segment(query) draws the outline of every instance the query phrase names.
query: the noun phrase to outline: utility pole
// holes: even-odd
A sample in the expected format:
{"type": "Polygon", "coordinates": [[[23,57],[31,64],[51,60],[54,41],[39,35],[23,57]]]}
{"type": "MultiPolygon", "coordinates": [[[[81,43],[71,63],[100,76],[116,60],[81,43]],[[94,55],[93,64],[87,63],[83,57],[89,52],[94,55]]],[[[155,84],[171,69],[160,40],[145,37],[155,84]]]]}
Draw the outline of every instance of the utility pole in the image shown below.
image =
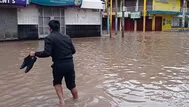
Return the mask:
{"type": "MultiPolygon", "coordinates": [[[[136,6],[135,11],[138,12],[139,10],[139,0],[136,0],[136,6]]],[[[134,31],[137,31],[137,20],[134,20],[134,31]]]]}
{"type": "Polygon", "coordinates": [[[114,1],[110,0],[110,38],[112,38],[112,12],[113,10],[112,11],[113,5],[112,1],[113,2],[114,1]]]}
{"type": "Polygon", "coordinates": [[[182,18],[182,26],[184,29],[185,25],[185,20],[186,14],[185,16],[187,5],[186,7],[187,3],[186,0],[183,0],[183,10],[182,15],[183,13],[182,18]]]}
{"type": "Polygon", "coordinates": [[[125,10],[125,0],[122,0],[122,37],[124,37],[124,32],[125,24],[124,26],[125,22],[124,24],[125,20],[124,22],[125,17],[124,19],[125,16],[124,16],[126,8],[125,10]]]}
{"type": "Polygon", "coordinates": [[[118,30],[118,19],[117,15],[118,11],[118,0],[115,0],[115,11],[116,15],[115,13],[116,18],[115,19],[115,33],[117,36],[118,30]]]}
{"type": "Polygon", "coordinates": [[[146,8],[147,0],[144,0],[144,4],[143,17],[143,32],[147,31],[146,30],[146,16],[147,12],[146,8]]]}
{"type": "Polygon", "coordinates": [[[106,0],[106,6],[107,18],[107,33],[108,35],[110,31],[109,28],[110,28],[109,25],[109,18],[110,20],[109,15],[109,0],[106,0]]]}

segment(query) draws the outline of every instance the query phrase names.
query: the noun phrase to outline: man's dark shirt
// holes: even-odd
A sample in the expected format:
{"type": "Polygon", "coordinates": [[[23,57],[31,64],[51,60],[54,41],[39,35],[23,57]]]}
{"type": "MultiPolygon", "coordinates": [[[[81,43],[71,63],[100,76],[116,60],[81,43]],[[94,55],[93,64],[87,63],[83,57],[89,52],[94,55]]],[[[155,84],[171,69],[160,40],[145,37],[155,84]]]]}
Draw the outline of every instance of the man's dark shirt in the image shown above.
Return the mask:
{"type": "Polygon", "coordinates": [[[35,53],[35,56],[42,58],[51,56],[54,63],[55,62],[71,61],[73,60],[73,56],[72,55],[76,53],[74,46],[70,37],[69,36],[60,34],[59,31],[52,31],[50,35],[45,38],[45,44],[44,51],[38,52],[35,53]]]}

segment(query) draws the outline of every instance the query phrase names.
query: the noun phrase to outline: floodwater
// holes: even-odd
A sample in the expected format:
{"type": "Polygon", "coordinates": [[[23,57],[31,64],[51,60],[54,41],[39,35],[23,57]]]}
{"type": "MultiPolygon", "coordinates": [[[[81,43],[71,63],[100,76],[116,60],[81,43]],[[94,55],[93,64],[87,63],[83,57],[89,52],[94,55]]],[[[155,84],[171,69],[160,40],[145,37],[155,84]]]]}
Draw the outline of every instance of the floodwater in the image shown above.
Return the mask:
{"type": "MultiPolygon", "coordinates": [[[[77,102],[73,101],[70,92],[65,88],[65,84],[63,85],[64,89],[64,94],[66,105],[65,107],[188,107],[189,105],[189,33],[163,32],[151,32],[149,33],[126,33],[124,39],[119,36],[110,39],[109,37],[89,38],[81,38],[73,39],[77,52],[74,56],[77,87],[79,91],[79,99],[77,102]]],[[[19,42],[7,42],[0,43],[0,107],[58,107],[58,100],[52,84],[51,62],[51,58],[43,59],[38,59],[33,68],[28,74],[24,74],[24,70],[20,70],[19,67],[24,57],[32,50],[43,50],[43,41],[21,41],[19,42]]]]}

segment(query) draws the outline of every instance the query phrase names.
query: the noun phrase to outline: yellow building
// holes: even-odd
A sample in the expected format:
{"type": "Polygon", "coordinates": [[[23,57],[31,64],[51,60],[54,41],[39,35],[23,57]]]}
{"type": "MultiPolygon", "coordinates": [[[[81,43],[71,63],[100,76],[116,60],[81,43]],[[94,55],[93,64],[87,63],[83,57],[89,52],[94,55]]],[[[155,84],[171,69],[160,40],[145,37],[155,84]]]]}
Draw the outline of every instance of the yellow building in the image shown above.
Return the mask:
{"type": "Polygon", "coordinates": [[[152,16],[152,30],[155,31],[162,31],[171,30],[172,26],[174,26],[175,24],[175,26],[179,24],[179,17],[176,17],[180,14],[181,4],[181,0],[153,0],[153,6],[152,10],[148,11],[147,12],[149,16],[152,16]]]}
{"type": "MultiPolygon", "coordinates": [[[[144,31],[142,30],[149,31],[165,31],[170,30],[173,28],[179,28],[182,22],[181,13],[181,7],[183,3],[183,0],[125,0],[125,14],[126,12],[124,23],[125,25],[123,29],[126,31],[144,31]],[[146,11],[143,10],[144,6],[146,9],[146,11]],[[143,5],[146,4],[145,6],[143,5]],[[145,27],[144,25],[145,22],[145,27]],[[147,12],[147,16],[146,14],[147,12]]],[[[115,0],[113,0],[113,4],[112,2],[113,7],[113,11],[112,16],[113,14],[113,20],[112,24],[113,30],[117,28],[117,29],[121,29],[121,23],[122,17],[121,19],[122,13],[122,4],[122,0],[117,0],[118,2],[118,11],[117,15],[121,17],[118,17],[118,24],[116,24],[115,7],[115,0]]],[[[109,28],[108,21],[109,21],[107,15],[108,15],[105,11],[103,19],[104,17],[103,25],[107,28],[109,28]]]]}

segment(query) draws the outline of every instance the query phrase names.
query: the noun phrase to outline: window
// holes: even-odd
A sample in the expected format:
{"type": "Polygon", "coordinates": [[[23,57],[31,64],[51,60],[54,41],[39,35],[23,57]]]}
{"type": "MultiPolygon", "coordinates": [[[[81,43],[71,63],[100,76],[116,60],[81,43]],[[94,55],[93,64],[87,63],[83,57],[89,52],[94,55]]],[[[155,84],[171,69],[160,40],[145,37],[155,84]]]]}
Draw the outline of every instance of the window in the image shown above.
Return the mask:
{"type": "Polygon", "coordinates": [[[39,38],[43,38],[45,37],[50,33],[49,30],[48,24],[51,19],[52,21],[52,19],[60,21],[60,27],[61,33],[65,34],[66,33],[65,31],[65,27],[64,14],[64,10],[63,8],[55,7],[46,7],[44,8],[40,8],[39,11],[39,15],[38,19],[39,17],[39,23],[38,21],[39,25],[39,38]]]}
{"type": "Polygon", "coordinates": [[[170,1],[168,0],[156,0],[156,2],[163,2],[168,3],[170,1]]]}
{"type": "Polygon", "coordinates": [[[172,23],[172,27],[179,27],[180,25],[180,18],[178,17],[173,17],[172,23]]]}

